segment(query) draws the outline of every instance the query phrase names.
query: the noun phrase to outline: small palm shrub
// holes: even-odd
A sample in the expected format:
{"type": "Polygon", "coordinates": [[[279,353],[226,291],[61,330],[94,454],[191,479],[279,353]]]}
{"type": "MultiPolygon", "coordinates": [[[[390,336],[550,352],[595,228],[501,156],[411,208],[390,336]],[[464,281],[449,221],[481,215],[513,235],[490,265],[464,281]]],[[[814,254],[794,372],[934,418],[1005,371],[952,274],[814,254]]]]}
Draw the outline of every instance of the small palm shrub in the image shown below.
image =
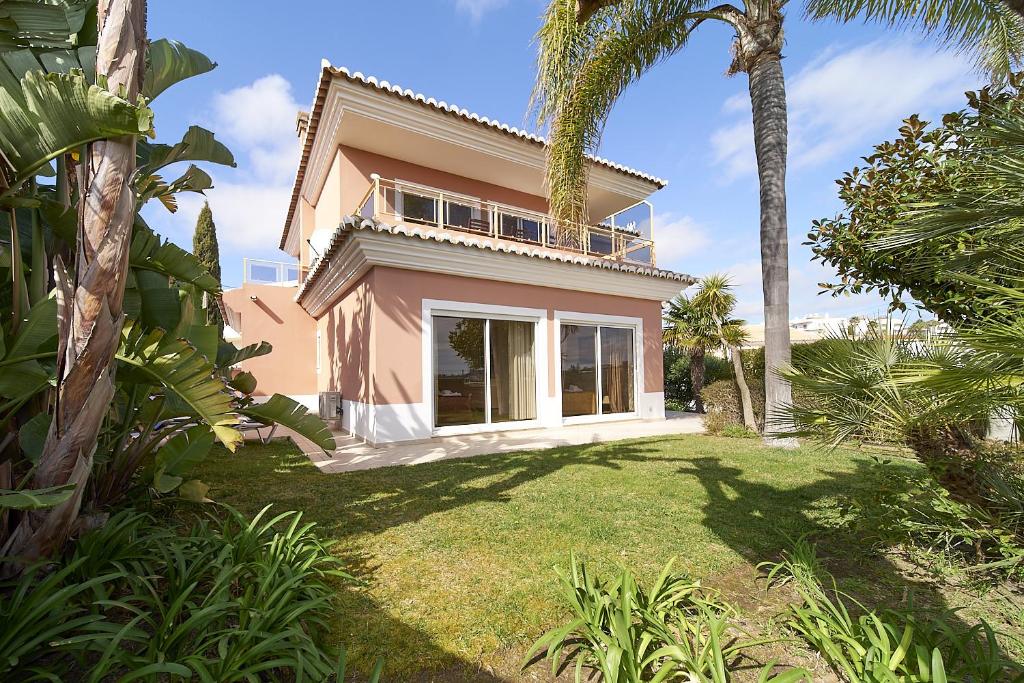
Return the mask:
{"type": "MultiPolygon", "coordinates": [[[[564,666],[574,666],[577,681],[589,670],[600,681],[631,683],[683,680],[695,683],[725,683],[731,679],[732,665],[745,649],[768,641],[752,641],[734,624],[735,610],[719,599],[718,595],[684,574],[673,572],[671,560],[647,590],[638,585],[630,570],[623,569],[617,577],[607,581],[596,578],[584,564],[570,557],[571,572],[567,574],[559,570],[563,596],[572,614],[568,622],[550,630],[535,643],[526,657],[526,666],[540,651],[551,662],[553,676],[564,666]]],[[[773,676],[771,663],[761,671],[761,682],[788,683],[811,679],[805,670],[795,668],[773,676]]]]}
{"type": "MultiPolygon", "coordinates": [[[[982,573],[1019,579],[1024,573],[1024,517],[1021,506],[1024,499],[1024,478],[1012,467],[989,464],[978,477],[983,486],[982,493],[987,502],[984,507],[957,500],[927,472],[919,470],[887,471],[886,475],[877,477],[880,485],[868,499],[851,499],[848,503],[855,532],[884,548],[898,547],[903,549],[921,566],[935,570],[950,567],[964,568],[975,574],[982,573]]],[[[875,457],[873,467],[885,467],[889,461],[875,457]]]]}
{"type": "Polygon", "coordinates": [[[85,680],[176,677],[213,681],[246,681],[287,678],[322,681],[337,673],[338,660],[323,647],[334,581],[350,579],[315,537],[313,524],[303,523],[299,513],[287,512],[272,516],[267,508],[251,520],[228,508],[223,516],[208,514],[189,520],[160,521],[150,514],[129,510],[115,514],[103,527],[87,533],[52,573],[31,572],[0,586],[0,652],[0,679],[25,681],[35,675],[51,678],[73,670],[85,680]]]}
{"type": "Polygon", "coordinates": [[[1003,657],[994,629],[984,621],[966,630],[959,630],[952,625],[951,611],[931,620],[920,620],[908,612],[893,610],[871,610],[837,589],[834,579],[820,566],[813,546],[802,538],[782,562],[762,564],[767,568],[769,581],[775,585],[791,584],[802,601],[789,607],[787,624],[845,680],[854,683],[943,683],[957,681],[976,683],[995,683],[999,681],[1024,681],[1024,667],[1003,657]],[[849,605],[858,612],[859,616],[852,616],[849,605]]]}

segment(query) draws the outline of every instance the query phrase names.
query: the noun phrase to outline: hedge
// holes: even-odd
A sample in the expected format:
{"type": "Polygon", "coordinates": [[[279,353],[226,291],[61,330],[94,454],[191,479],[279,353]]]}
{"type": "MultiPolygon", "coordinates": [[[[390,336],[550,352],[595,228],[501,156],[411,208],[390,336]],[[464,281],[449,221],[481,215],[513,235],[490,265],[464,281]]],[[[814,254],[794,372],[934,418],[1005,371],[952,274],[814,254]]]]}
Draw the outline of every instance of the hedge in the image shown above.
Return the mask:
{"type": "MultiPolygon", "coordinates": [[[[742,405],[735,381],[731,379],[713,382],[705,387],[701,394],[708,412],[716,411],[720,414],[724,425],[743,425],[742,405]]],[[[765,400],[764,383],[759,379],[747,378],[755,418],[759,430],[763,430],[765,400]]]]}

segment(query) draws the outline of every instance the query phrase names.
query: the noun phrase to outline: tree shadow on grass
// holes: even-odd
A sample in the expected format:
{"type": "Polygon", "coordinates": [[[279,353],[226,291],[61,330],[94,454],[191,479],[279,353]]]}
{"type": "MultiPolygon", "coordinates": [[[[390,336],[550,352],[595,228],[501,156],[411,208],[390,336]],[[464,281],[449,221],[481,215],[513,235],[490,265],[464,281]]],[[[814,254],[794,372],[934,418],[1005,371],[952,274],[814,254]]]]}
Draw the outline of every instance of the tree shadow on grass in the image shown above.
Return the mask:
{"type": "MultiPolygon", "coordinates": [[[[819,558],[836,579],[840,589],[868,608],[910,610],[920,616],[930,617],[943,613],[945,622],[963,633],[969,626],[955,613],[944,613],[950,605],[936,581],[911,576],[890,558],[872,550],[870,541],[859,537],[849,526],[825,522],[832,512],[834,523],[840,511],[824,509],[847,496],[863,495],[906,466],[893,463],[873,465],[867,458],[856,458],[854,471],[827,472],[825,478],[810,484],[797,486],[777,486],[749,479],[742,470],[714,457],[694,458],[678,470],[681,475],[696,477],[709,497],[703,509],[703,522],[719,539],[752,564],[778,560],[797,538],[806,533],[817,546],[819,558]]],[[[804,451],[785,456],[799,458],[812,457],[804,451]]]]}

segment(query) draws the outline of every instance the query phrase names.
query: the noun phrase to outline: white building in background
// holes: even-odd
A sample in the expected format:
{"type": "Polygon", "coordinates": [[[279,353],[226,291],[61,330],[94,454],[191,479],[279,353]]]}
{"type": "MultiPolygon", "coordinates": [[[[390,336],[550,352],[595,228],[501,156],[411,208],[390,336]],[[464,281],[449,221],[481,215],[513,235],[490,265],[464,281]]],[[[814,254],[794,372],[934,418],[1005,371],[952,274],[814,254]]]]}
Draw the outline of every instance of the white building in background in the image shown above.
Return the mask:
{"type": "MultiPolygon", "coordinates": [[[[906,329],[922,318],[917,317],[890,315],[873,315],[841,317],[834,317],[828,314],[812,313],[790,321],[791,342],[795,344],[813,342],[829,336],[845,336],[862,337],[873,329],[899,331],[906,329]]],[[[765,331],[764,323],[744,325],[744,329],[749,339],[744,348],[758,348],[764,346],[765,331]]],[[[950,326],[938,321],[933,321],[928,333],[939,334],[951,331],[950,326]]]]}

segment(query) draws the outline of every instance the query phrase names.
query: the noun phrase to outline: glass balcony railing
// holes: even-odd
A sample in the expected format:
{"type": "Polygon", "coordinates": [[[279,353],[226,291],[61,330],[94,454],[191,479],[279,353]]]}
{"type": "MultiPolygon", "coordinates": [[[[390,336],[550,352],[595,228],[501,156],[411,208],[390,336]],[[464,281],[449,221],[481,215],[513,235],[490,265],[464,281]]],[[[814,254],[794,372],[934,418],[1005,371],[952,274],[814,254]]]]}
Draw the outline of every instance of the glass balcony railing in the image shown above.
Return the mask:
{"type": "Polygon", "coordinates": [[[295,286],[299,284],[304,274],[298,263],[245,258],[243,262],[243,283],[268,284],[275,284],[285,286],[295,286]]]}
{"type": "Polygon", "coordinates": [[[651,234],[651,206],[646,202],[639,203],[607,218],[598,225],[559,223],[549,215],[408,182],[383,179],[374,173],[372,184],[360,204],[357,212],[361,217],[431,226],[584,254],[590,256],[651,266],[655,265],[655,249],[651,234]]]}

